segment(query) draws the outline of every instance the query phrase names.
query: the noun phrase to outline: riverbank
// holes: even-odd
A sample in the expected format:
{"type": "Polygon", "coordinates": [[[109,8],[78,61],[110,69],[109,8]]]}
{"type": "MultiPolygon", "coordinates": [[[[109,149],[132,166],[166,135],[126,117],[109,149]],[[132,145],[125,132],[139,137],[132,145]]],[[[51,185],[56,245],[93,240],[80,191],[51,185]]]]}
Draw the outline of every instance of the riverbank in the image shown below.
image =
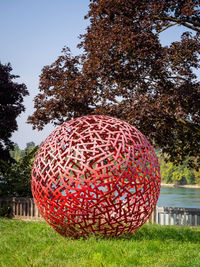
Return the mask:
{"type": "Polygon", "coordinates": [[[170,184],[161,183],[161,187],[173,187],[188,188],[200,188],[200,185],[184,185],[170,184]]]}

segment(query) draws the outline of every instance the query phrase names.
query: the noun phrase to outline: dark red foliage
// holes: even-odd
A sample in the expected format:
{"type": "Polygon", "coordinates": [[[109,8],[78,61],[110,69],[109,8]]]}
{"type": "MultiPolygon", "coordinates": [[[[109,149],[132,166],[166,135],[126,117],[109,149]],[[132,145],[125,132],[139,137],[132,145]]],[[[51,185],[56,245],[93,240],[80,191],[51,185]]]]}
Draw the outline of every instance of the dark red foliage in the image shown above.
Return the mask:
{"type": "Polygon", "coordinates": [[[10,64],[4,65],[0,63],[0,159],[7,161],[11,159],[9,154],[9,150],[13,148],[13,143],[10,139],[12,135],[12,133],[18,129],[17,123],[16,119],[19,114],[25,110],[23,103],[23,97],[29,94],[25,85],[26,84],[20,84],[13,81],[14,79],[20,77],[11,74],[12,68],[10,64]]]}
{"type": "Polygon", "coordinates": [[[188,155],[197,162],[199,158],[199,152],[200,118],[199,113],[200,93],[199,89],[200,85],[194,70],[199,68],[199,61],[200,41],[199,37],[200,27],[200,6],[199,1],[193,0],[183,1],[109,0],[91,0],[89,14],[85,17],[90,19],[90,24],[85,35],[81,36],[82,41],[79,45],[84,51],[83,56],[71,57],[69,50],[65,48],[62,55],[51,65],[44,68],[41,75],[40,84],[40,93],[35,99],[35,106],[36,110],[33,115],[29,117],[29,122],[41,130],[45,124],[52,122],[56,124],[75,117],[87,114],[105,114],[117,117],[127,121],[138,128],[152,141],[154,145],[159,147],[170,156],[170,160],[179,163],[188,155]],[[160,42],[159,33],[176,25],[183,25],[185,29],[180,41],[173,42],[168,46],[163,47],[160,42]]]}

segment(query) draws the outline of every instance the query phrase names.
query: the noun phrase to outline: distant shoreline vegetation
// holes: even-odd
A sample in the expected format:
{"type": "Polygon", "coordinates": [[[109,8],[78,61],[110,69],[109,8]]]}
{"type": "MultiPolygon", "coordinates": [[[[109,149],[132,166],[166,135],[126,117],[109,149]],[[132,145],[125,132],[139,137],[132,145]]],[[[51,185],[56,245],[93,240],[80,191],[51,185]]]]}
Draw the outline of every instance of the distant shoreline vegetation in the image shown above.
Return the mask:
{"type": "Polygon", "coordinates": [[[161,183],[161,187],[169,187],[184,188],[194,188],[194,189],[196,188],[200,188],[200,184],[191,184],[193,185],[189,184],[184,185],[176,184],[169,184],[161,183]]]}
{"type": "Polygon", "coordinates": [[[176,165],[171,162],[165,162],[164,158],[162,156],[158,155],[160,167],[162,182],[163,184],[167,184],[173,186],[177,186],[196,185],[200,185],[200,169],[196,170],[194,169],[189,167],[189,157],[181,164],[176,166],[176,165]]]}
{"type": "MultiPolygon", "coordinates": [[[[177,166],[171,162],[166,163],[164,159],[160,154],[160,150],[156,151],[158,157],[160,166],[162,182],[162,186],[177,186],[186,187],[191,186],[195,188],[200,185],[200,169],[198,170],[193,169],[189,167],[189,156],[183,163],[183,164],[177,166]]],[[[29,142],[24,150],[21,150],[17,144],[15,144],[15,150],[10,152],[11,156],[17,161],[18,161],[25,156],[26,152],[26,151],[30,151],[36,147],[35,143],[33,142],[29,142]]]]}

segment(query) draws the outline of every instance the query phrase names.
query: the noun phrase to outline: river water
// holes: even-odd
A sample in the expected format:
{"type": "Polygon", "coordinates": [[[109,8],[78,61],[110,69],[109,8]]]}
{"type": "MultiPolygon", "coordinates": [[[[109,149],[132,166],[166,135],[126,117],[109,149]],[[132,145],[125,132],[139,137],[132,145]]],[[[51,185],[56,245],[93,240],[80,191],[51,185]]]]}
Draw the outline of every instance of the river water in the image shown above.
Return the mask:
{"type": "Polygon", "coordinates": [[[200,188],[186,188],[168,187],[161,187],[161,190],[157,205],[157,206],[170,207],[174,207],[193,208],[200,208],[200,188]]]}

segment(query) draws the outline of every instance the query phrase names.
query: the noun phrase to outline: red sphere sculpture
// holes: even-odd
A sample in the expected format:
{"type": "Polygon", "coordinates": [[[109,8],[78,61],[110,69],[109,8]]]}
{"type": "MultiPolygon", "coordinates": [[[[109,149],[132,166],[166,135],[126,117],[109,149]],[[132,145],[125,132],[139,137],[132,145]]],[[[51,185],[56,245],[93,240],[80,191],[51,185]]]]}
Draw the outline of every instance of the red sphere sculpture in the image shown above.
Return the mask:
{"type": "Polygon", "coordinates": [[[147,220],[155,207],[160,191],[160,177],[158,160],[152,147],[143,134],[127,123],[119,119],[106,116],[95,115],[81,117],[67,122],[58,127],[45,141],[41,146],[35,159],[32,174],[32,191],[35,202],[41,214],[44,218],[56,231],[65,236],[86,236],[92,233],[108,236],[114,236],[134,232],[142,226],[147,220]]]}

